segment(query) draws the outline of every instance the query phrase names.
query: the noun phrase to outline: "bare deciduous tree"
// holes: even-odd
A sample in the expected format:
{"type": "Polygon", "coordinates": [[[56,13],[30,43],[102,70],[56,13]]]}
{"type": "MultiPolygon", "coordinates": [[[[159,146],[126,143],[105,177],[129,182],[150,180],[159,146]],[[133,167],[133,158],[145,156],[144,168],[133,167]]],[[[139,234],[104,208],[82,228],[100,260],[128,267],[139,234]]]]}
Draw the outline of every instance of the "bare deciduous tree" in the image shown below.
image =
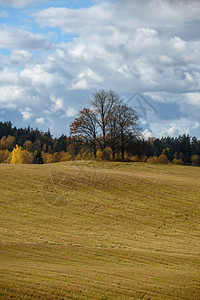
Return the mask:
{"type": "Polygon", "coordinates": [[[70,134],[73,135],[78,135],[79,140],[86,144],[87,146],[93,150],[94,156],[96,159],[97,143],[97,123],[96,116],[94,112],[87,108],[84,108],[79,114],[78,116],[70,126],[70,134]]]}
{"type": "Polygon", "coordinates": [[[124,154],[127,149],[132,145],[134,140],[138,138],[140,135],[141,129],[138,125],[139,123],[139,119],[137,115],[137,114],[133,108],[126,105],[126,104],[122,104],[117,107],[117,111],[116,113],[117,117],[118,131],[118,144],[122,155],[122,159],[124,159],[124,154]]]}
{"type": "Polygon", "coordinates": [[[107,136],[108,126],[112,117],[114,107],[118,104],[120,103],[119,97],[115,92],[111,90],[107,91],[103,90],[100,90],[94,94],[93,99],[90,100],[91,105],[96,114],[96,119],[98,124],[101,129],[101,133],[102,135],[101,137],[102,141],[101,146],[104,150],[109,143],[107,139],[107,136]]]}
{"type": "Polygon", "coordinates": [[[104,151],[108,145],[112,150],[112,157],[115,158],[116,153],[120,152],[123,160],[125,152],[133,146],[133,142],[140,133],[140,129],[138,126],[139,120],[135,111],[124,103],[114,91],[106,91],[102,90],[96,93],[95,93],[92,100],[90,100],[91,108],[84,108],[79,114],[70,127],[70,134],[78,140],[85,144],[88,147],[93,150],[94,156],[96,158],[97,147],[104,151]]]}

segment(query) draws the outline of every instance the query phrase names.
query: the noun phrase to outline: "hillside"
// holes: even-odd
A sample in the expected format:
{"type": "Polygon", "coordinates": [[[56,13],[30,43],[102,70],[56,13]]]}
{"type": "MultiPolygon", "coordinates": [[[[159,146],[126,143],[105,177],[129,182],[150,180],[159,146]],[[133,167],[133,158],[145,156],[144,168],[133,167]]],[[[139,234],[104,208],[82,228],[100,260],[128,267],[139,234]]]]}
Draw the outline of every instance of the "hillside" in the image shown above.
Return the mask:
{"type": "Polygon", "coordinates": [[[83,162],[82,161],[41,165],[0,165],[0,188],[1,218],[0,251],[1,260],[0,269],[0,299],[7,299],[160,299],[200,299],[199,281],[200,277],[199,256],[199,214],[200,168],[170,165],[147,165],[143,163],[83,162]]]}

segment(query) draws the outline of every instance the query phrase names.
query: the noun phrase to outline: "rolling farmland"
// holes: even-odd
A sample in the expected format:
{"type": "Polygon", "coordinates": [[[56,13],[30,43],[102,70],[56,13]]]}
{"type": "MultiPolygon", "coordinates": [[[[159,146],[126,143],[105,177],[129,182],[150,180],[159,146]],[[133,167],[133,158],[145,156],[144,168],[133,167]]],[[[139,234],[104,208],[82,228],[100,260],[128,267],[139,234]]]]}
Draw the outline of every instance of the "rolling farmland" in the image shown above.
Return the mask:
{"type": "Polygon", "coordinates": [[[199,229],[200,189],[200,168],[170,165],[152,165],[143,163],[91,162],[76,161],[72,162],[41,165],[0,165],[0,196],[1,218],[0,249],[1,260],[0,267],[0,299],[8,299],[147,299],[200,299],[199,229]]]}

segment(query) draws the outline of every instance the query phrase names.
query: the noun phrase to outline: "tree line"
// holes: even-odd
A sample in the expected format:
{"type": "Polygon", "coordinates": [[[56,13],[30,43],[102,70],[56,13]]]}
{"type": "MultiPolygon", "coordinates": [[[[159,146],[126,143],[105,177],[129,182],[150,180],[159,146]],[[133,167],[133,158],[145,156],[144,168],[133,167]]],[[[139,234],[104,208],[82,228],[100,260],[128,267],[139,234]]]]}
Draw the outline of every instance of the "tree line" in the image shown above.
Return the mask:
{"type": "Polygon", "coordinates": [[[63,134],[58,138],[53,138],[49,130],[47,132],[43,132],[38,129],[29,128],[19,128],[13,127],[11,122],[0,122],[0,163],[48,163],[78,159],[126,160],[131,161],[142,161],[152,163],[166,163],[171,162],[179,164],[189,164],[200,165],[200,141],[196,138],[185,134],[178,137],[162,137],[161,139],[152,137],[147,139],[143,137],[140,121],[134,109],[126,104],[114,91],[99,90],[93,96],[89,101],[89,107],[83,108],[75,119],[70,125],[70,133],[68,136],[63,134]]]}
{"type": "Polygon", "coordinates": [[[70,160],[71,158],[67,153],[67,146],[68,146],[66,142],[67,136],[63,134],[58,138],[53,138],[49,130],[45,132],[40,131],[38,128],[34,129],[29,127],[27,128],[19,128],[13,127],[11,122],[9,121],[7,122],[0,122],[0,163],[13,163],[18,161],[24,163],[46,163],[70,160]],[[12,160],[13,154],[14,156],[12,160]]]}

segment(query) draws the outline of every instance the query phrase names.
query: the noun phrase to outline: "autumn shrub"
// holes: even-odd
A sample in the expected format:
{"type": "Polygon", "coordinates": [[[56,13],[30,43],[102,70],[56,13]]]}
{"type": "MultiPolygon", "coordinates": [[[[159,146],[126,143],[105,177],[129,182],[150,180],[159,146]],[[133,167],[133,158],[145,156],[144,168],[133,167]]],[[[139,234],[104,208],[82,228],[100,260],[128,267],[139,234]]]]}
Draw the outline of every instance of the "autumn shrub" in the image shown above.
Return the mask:
{"type": "Polygon", "coordinates": [[[158,163],[163,164],[168,164],[169,162],[167,156],[163,154],[161,154],[158,158],[158,163]]]}
{"type": "Polygon", "coordinates": [[[138,156],[139,155],[135,155],[130,157],[130,161],[135,162],[147,162],[148,158],[146,155],[138,156]]]}
{"type": "Polygon", "coordinates": [[[63,151],[59,153],[59,159],[58,157],[59,162],[64,162],[73,160],[72,159],[72,157],[70,153],[63,151]]]}
{"type": "Polygon", "coordinates": [[[94,154],[87,150],[85,151],[81,154],[81,159],[84,160],[90,160],[94,159],[94,154]]]}
{"type": "Polygon", "coordinates": [[[174,164],[180,165],[184,163],[183,162],[182,159],[180,159],[174,158],[172,162],[174,164]]]}
{"type": "Polygon", "coordinates": [[[103,158],[103,154],[101,150],[99,149],[98,148],[96,155],[96,156],[98,160],[102,160],[103,158]]]}
{"type": "Polygon", "coordinates": [[[191,161],[192,165],[199,165],[200,163],[200,156],[198,155],[195,155],[191,156],[191,161]]]}
{"type": "Polygon", "coordinates": [[[147,161],[147,163],[153,164],[158,163],[158,157],[154,156],[152,156],[154,157],[150,156],[147,161]]]}
{"type": "Polygon", "coordinates": [[[0,163],[9,163],[9,159],[11,156],[11,152],[8,150],[0,150],[0,163]]]}
{"type": "Polygon", "coordinates": [[[139,162],[139,156],[137,155],[133,155],[135,156],[131,156],[130,158],[132,162],[139,162]]]}
{"type": "Polygon", "coordinates": [[[183,160],[184,155],[183,154],[182,152],[175,152],[174,157],[175,159],[179,159],[183,160]]]}
{"type": "Polygon", "coordinates": [[[139,157],[139,161],[142,162],[147,162],[148,158],[146,155],[143,155],[139,157]]]}
{"type": "Polygon", "coordinates": [[[75,160],[81,160],[82,158],[82,154],[80,152],[76,155],[75,160]]]}
{"type": "Polygon", "coordinates": [[[154,157],[150,157],[147,159],[147,163],[156,164],[165,164],[169,163],[168,159],[166,155],[161,154],[159,157],[153,156],[154,157]]]}
{"type": "Polygon", "coordinates": [[[116,153],[115,158],[116,161],[121,161],[122,160],[122,156],[121,153],[116,153]]]}
{"type": "Polygon", "coordinates": [[[124,156],[124,160],[131,160],[131,156],[132,157],[130,153],[129,155],[129,153],[125,151],[124,156]]]}

